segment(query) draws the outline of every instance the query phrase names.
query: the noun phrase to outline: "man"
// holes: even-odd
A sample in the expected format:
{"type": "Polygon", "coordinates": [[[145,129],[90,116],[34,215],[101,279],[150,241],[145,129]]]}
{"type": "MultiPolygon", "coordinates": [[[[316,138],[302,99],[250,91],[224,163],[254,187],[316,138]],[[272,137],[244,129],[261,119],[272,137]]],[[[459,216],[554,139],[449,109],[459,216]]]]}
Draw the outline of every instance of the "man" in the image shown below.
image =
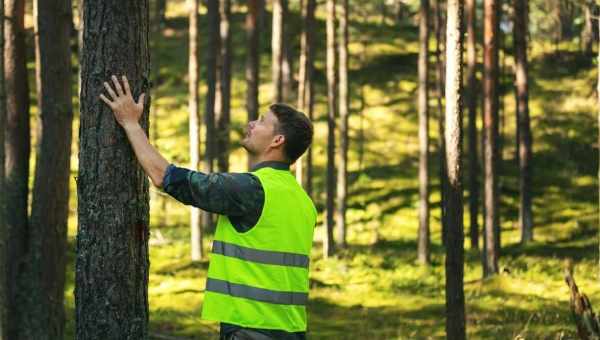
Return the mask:
{"type": "Polygon", "coordinates": [[[117,121],[125,131],[139,162],[156,187],[162,188],[180,202],[219,214],[219,218],[213,244],[201,318],[220,322],[220,337],[225,340],[253,339],[257,340],[280,339],[306,339],[306,307],[309,286],[308,275],[309,256],[312,245],[313,231],[316,221],[316,210],[313,203],[292,175],[289,168],[310,146],[313,134],[312,123],[305,115],[284,104],[271,104],[269,112],[248,124],[245,136],[241,143],[248,153],[252,169],[250,173],[219,173],[205,174],[170,165],[149,142],[139,123],[142,114],[145,94],[141,94],[135,103],[127,79],[123,76],[122,83],[113,75],[111,84],[104,82],[108,97],[101,93],[100,98],[111,108],[117,121]]]}

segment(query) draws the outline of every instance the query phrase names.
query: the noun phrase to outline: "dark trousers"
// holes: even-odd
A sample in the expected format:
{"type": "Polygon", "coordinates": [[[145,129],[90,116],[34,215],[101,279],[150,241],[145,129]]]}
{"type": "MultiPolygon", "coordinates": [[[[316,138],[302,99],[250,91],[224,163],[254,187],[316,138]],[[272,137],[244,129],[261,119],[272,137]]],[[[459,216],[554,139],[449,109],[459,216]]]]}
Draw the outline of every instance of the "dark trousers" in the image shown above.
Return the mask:
{"type": "Polygon", "coordinates": [[[220,340],[277,340],[277,339],[259,332],[248,329],[239,329],[226,335],[221,334],[220,340]]]}
{"type": "Polygon", "coordinates": [[[279,330],[260,329],[244,328],[240,326],[225,323],[221,323],[220,328],[220,340],[306,340],[306,332],[300,332],[292,333],[279,330]]]}

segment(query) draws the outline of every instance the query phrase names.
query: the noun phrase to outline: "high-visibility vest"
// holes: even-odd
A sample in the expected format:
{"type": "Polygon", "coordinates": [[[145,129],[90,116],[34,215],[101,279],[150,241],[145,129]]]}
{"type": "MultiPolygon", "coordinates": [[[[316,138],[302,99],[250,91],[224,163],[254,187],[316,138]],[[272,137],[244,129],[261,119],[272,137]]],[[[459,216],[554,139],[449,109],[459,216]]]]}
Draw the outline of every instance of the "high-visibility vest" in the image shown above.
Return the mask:
{"type": "Polygon", "coordinates": [[[306,331],[307,326],[306,305],[308,299],[309,281],[309,259],[317,213],[314,204],[296,180],[289,170],[280,170],[266,167],[253,172],[261,182],[265,197],[262,213],[256,225],[245,233],[238,233],[226,216],[219,217],[211,254],[202,311],[202,318],[253,328],[273,329],[291,332],[306,331]]]}

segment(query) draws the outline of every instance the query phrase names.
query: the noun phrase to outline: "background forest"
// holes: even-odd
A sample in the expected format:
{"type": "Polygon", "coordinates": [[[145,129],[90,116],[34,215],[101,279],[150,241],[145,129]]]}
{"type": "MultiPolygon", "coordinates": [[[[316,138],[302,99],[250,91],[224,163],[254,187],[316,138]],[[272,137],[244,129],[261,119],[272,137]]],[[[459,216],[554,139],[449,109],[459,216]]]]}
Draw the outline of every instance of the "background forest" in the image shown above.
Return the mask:
{"type": "MultiPolygon", "coordinates": [[[[464,301],[467,339],[578,339],[570,304],[571,289],[565,282],[565,262],[572,261],[576,283],[594,305],[600,305],[598,184],[598,6],[592,1],[558,0],[466,1],[464,19],[462,139],[462,224],[443,224],[448,190],[444,138],[446,49],[446,15],[458,1],[399,0],[337,1],[336,27],[327,27],[332,1],[238,0],[140,0],[148,16],[149,81],[136,89],[147,88],[152,98],[147,116],[150,141],[172,164],[208,171],[247,171],[247,159],[239,144],[248,120],[266,111],[271,103],[283,101],[312,114],[315,130],[310,164],[304,156],[298,177],[312,197],[319,211],[310,266],[309,339],[326,339],[416,339],[462,338],[446,328],[446,259],[450,251],[464,252],[464,301]],[[496,40],[489,51],[498,58],[488,87],[484,43],[485,35],[496,40]],[[343,46],[347,46],[347,68],[328,68],[328,48],[343,65],[343,46]],[[528,63],[524,90],[516,80],[521,52],[528,63]],[[495,30],[484,34],[484,20],[491,13],[483,7],[496,9],[495,30]],[[487,193],[496,204],[486,205],[486,182],[493,179],[497,189],[487,193]],[[526,97],[527,113],[518,114],[519,100],[526,97]],[[343,42],[344,11],[347,15],[347,45],[343,42]],[[467,48],[470,39],[476,48],[471,60],[467,48]],[[314,21],[306,21],[311,3],[314,7],[314,21]],[[493,163],[487,163],[488,148],[495,150],[493,163]],[[198,32],[190,31],[190,20],[197,20],[198,32]],[[447,239],[443,230],[461,235],[447,239]],[[252,86],[256,86],[256,102],[252,103],[252,86]],[[250,66],[257,56],[254,78],[250,66]]],[[[28,339],[28,327],[39,329],[49,339],[85,338],[77,327],[76,286],[77,261],[78,215],[81,152],[80,99],[80,72],[96,72],[80,67],[83,37],[82,4],[65,1],[35,6],[30,0],[5,0],[4,61],[6,116],[1,122],[4,137],[6,226],[0,225],[7,262],[0,268],[17,282],[0,291],[6,312],[19,300],[11,322],[0,318],[0,330],[17,332],[5,339],[28,339]],[[56,73],[61,47],[67,47],[70,61],[66,78],[43,78],[43,72],[56,73]],[[57,181],[58,171],[42,154],[65,155],[69,176],[57,181]],[[40,114],[57,93],[69,94],[69,104],[47,116],[40,114]],[[42,29],[51,22],[50,18],[63,18],[62,30],[42,29]],[[60,216],[61,206],[67,207],[64,224],[60,216]],[[35,191],[47,181],[57,185],[35,191]],[[52,122],[64,126],[53,131],[52,122]],[[69,188],[63,195],[59,184],[69,188]]],[[[153,339],[212,339],[218,334],[218,325],[199,320],[214,226],[211,218],[180,204],[155,187],[149,188],[148,338],[153,339]]],[[[112,54],[128,54],[129,44],[112,54]]]]}

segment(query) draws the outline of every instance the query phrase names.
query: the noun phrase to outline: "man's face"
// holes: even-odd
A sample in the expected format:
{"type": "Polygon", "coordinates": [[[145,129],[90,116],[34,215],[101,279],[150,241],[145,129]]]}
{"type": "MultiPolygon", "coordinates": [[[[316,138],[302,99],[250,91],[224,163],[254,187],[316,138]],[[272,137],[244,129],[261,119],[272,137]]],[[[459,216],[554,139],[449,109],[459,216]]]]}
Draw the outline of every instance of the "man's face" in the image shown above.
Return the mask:
{"type": "Polygon", "coordinates": [[[251,154],[256,155],[260,155],[270,146],[278,134],[274,133],[277,125],[277,118],[270,110],[269,112],[260,116],[257,120],[249,122],[245,131],[245,136],[240,144],[251,154]]]}

